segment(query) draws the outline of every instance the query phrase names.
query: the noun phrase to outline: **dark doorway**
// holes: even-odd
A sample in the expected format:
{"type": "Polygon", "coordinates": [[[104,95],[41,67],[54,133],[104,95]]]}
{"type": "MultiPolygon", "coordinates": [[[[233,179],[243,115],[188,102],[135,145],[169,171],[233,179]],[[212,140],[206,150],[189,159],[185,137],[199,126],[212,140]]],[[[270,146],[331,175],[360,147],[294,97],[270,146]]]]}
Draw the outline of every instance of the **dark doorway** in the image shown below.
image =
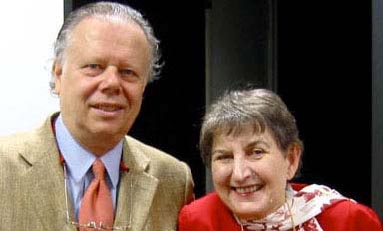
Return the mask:
{"type": "Polygon", "coordinates": [[[279,68],[278,91],[295,115],[305,144],[305,152],[303,158],[303,176],[301,180],[308,183],[325,184],[334,188],[343,194],[367,205],[371,205],[371,2],[367,1],[355,3],[334,1],[330,2],[316,1],[301,1],[297,2],[285,1],[278,1],[278,62],[279,68]]]}

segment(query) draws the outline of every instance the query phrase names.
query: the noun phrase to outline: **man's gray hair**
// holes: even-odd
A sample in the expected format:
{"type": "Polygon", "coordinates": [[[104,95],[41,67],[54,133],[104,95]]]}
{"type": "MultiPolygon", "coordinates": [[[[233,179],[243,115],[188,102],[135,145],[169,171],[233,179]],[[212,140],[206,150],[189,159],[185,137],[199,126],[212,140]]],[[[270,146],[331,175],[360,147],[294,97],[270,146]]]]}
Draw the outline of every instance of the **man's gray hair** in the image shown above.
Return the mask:
{"type": "MultiPolygon", "coordinates": [[[[72,32],[77,25],[83,20],[87,18],[95,17],[110,21],[134,22],[142,29],[149,43],[151,51],[150,70],[148,78],[149,82],[157,78],[160,72],[161,66],[160,61],[161,55],[159,47],[159,41],[155,36],[152,28],[149,22],[145,19],[141,13],[127,5],[110,2],[98,2],[87,4],[71,12],[65,20],[59,32],[54,45],[54,61],[62,64],[65,58],[65,51],[69,45],[72,32]]],[[[55,85],[53,72],[50,84],[51,91],[54,92],[55,85]]]]}

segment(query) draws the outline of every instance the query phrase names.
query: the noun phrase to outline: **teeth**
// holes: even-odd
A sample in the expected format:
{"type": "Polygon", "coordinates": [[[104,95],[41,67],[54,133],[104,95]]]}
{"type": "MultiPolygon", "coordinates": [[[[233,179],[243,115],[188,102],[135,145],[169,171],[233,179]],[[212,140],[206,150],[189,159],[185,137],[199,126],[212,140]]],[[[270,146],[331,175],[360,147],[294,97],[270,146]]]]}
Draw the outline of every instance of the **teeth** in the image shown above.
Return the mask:
{"type": "Polygon", "coordinates": [[[119,107],[110,105],[98,105],[97,108],[104,111],[111,112],[115,111],[119,109],[119,107]]]}
{"type": "Polygon", "coordinates": [[[237,187],[236,186],[235,191],[242,194],[254,192],[259,188],[256,186],[252,186],[250,187],[237,187]]]}

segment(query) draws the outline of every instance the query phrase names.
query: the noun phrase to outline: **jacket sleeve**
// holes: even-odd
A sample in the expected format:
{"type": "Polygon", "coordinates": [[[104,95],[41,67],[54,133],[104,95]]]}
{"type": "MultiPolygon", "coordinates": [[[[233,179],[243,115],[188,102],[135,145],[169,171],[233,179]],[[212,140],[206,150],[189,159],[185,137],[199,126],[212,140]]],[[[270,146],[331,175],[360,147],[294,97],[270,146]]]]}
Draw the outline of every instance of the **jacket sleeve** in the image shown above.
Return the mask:
{"type": "Polygon", "coordinates": [[[184,165],[186,170],[185,189],[185,204],[189,204],[191,202],[195,199],[194,190],[194,182],[192,176],[192,174],[190,168],[187,164],[182,162],[184,165]]]}

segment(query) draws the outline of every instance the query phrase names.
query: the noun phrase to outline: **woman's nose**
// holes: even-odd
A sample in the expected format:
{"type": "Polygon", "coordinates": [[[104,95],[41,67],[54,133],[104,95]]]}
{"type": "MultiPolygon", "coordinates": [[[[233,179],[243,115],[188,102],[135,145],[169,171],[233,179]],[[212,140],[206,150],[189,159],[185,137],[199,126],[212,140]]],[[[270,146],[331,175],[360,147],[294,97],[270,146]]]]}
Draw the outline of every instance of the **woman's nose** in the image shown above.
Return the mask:
{"type": "Polygon", "coordinates": [[[242,156],[240,157],[234,157],[233,167],[232,174],[233,180],[240,182],[245,180],[249,177],[250,177],[252,173],[251,166],[250,166],[248,161],[243,157],[242,156]]]}

